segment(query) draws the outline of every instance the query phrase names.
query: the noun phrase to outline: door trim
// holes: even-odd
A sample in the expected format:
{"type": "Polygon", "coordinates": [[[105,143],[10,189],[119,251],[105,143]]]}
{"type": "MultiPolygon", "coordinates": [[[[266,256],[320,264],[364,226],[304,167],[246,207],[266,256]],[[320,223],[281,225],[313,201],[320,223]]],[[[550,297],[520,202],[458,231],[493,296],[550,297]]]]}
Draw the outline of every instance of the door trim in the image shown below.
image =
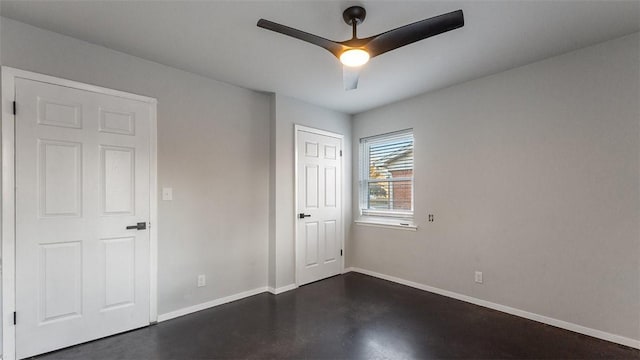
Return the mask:
{"type": "MultiPolygon", "coordinates": [[[[344,149],[344,135],[301,125],[294,124],[294,207],[293,218],[297,220],[298,212],[298,161],[299,157],[298,140],[298,136],[300,132],[304,132],[336,138],[340,140],[340,147],[342,152],[344,149]]],[[[341,195],[340,198],[340,217],[342,221],[342,225],[340,230],[341,234],[341,248],[343,251],[343,256],[341,256],[341,269],[340,273],[344,273],[344,267],[346,254],[345,243],[345,230],[346,222],[344,216],[344,195],[345,181],[344,183],[345,173],[343,156],[340,156],[340,167],[341,171],[340,188],[341,195]]],[[[294,220],[294,282],[296,287],[300,287],[299,278],[298,257],[301,255],[297,254],[299,250],[298,241],[299,236],[298,231],[298,223],[294,220]]]]}
{"type": "Polygon", "coordinates": [[[16,358],[16,341],[15,326],[13,322],[13,313],[15,309],[15,292],[16,288],[15,271],[15,156],[15,116],[13,112],[13,102],[15,98],[15,85],[16,79],[24,79],[36,81],[144,102],[150,105],[150,217],[149,221],[150,241],[150,304],[149,323],[157,322],[157,236],[158,232],[157,211],[157,100],[153,98],[87,84],[5,66],[1,66],[2,94],[1,136],[2,166],[2,204],[1,213],[2,315],[2,358],[6,360],[12,360],[16,358]]]}

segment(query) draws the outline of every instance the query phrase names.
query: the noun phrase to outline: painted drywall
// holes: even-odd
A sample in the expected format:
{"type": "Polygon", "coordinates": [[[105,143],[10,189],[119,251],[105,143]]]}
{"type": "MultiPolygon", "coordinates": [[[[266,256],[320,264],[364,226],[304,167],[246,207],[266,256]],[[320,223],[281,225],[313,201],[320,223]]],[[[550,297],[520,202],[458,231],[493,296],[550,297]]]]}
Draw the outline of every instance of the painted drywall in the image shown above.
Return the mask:
{"type": "Polygon", "coordinates": [[[276,290],[276,228],[277,202],[275,197],[276,191],[276,175],[275,171],[276,165],[276,130],[276,111],[275,94],[270,95],[270,138],[269,161],[269,227],[268,250],[268,271],[267,286],[272,289],[276,290]]]}
{"type": "MultiPolygon", "coordinates": [[[[2,272],[0,267],[0,319],[4,320],[4,318],[1,309],[2,309],[3,301],[1,281],[1,276],[2,272]]],[[[0,15],[0,66],[2,63],[2,18],[0,15]]],[[[2,342],[3,336],[3,327],[0,321],[0,359],[2,358],[3,350],[3,346],[2,342]]],[[[4,105],[3,100],[1,86],[0,87],[0,114],[2,114],[2,110],[4,105]]],[[[0,250],[0,266],[2,263],[2,254],[0,250]]],[[[0,209],[0,217],[1,219],[2,213],[0,209]]],[[[2,230],[0,223],[0,234],[2,230]]],[[[1,235],[0,240],[1,242],[1,235]]],[[[1,77],[1,72],[0,75],[1,77]]]]}
{"type": "Polygon", "coordinates": [[[344,135],[343,173],[344,175],[342,191],[345,231],[345,242],[348,242],[351,220],[351,153],[351,116],[326,109],[285,96],[275,94],[272,98],[274,111],[271,129],[273,133],[271,159],[271,177],[272,181],[271,208],[272,231],[270,241],[270,262],[273,266],[274,276],[270,276],[269,286],[275,288],[281,288],[295,283],[295,220],[296,206],[294,200],[294,173],[295,163],[294,158],[295,138],[294,125],[297,124],[344,135]]]}
{"type": "MultiPolygon", "coordinates": [[[[637,340],[640,336],[640,63],[639,34],[628,36],[366,112],[353,117],[353,154],[356,163],[359,138],[412,127],[415,135],[415,219],[419,229],[415,232],[353,225],[349,265],[485,300],[637,340]],[[473,283],[476,269],[484,273],[484,284],[473,283]],[[435,222],[427,223],[427,213],[435,213],[435,222]]],[[[354,188],[358,187],[357,166],[353,168],[354,188]]],[[[352,203],[357,204],[357,190],[352,203]]]]}
{"type": "Polygon", "coordinates": [[[345,214],[345,237],[348,238],[351,221],[351,116],[328,110],[287,97],[255,92],[154,63],[4,18],[0,18],[1,64],[27,70],[158,98],[158,157],[159,187],[173,187],[174,201],[159,201],[159,251],[158,314],[169,314],[267,285],[275,289],[293,284],[295,280],[294,257],[293,180],[294,158],[294,123],[345,135],[343,203],[345,214]],[[207,287],[196,288],[197,274],[207,274],[207,287]]]}
{"type": "Polygon", "coordinates": [[[162,314],[264,286],[267,282],[269,187],[269,142],[270,96],[161,65],[1,17],[0,23],[2,56],[1,63],[5,65],[96,85],[158,98],[158,171],[159,187],[173,187],[174,201],[159,201],[158,313],[162,314]],[[197,274],[207,275],[207,287],[196,288],[197,274]]]}

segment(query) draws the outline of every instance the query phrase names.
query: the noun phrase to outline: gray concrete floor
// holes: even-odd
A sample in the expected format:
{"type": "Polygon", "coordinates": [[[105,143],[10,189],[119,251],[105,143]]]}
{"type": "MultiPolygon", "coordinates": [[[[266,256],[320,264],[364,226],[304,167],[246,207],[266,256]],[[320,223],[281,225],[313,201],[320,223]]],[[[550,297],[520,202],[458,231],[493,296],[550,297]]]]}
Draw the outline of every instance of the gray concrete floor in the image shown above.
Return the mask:
{"type": "Polygon", "coordinates": [[[461,358],[476,359],[538,359],[579,358],[640,359],[640,351],[481,307],[356,273],[348,273],[308,285],[277,296],[265,293],[148,327],[43,355],[37,359],[237,359],[243,358],[392,359],[418,358],[423,359],[461,358]]]}

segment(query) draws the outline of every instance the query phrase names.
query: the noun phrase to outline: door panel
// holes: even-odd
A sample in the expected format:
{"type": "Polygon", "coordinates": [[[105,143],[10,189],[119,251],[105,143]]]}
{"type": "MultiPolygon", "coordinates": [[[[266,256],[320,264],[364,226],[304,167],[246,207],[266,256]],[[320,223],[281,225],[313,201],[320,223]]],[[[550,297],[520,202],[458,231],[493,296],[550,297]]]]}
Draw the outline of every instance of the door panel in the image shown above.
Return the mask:
{"type": "Polygon", "coordinates": [[[332,220],[324,221],[324,228],[325,260],[324,258],[325,263],[336,261],[337,249],[339,249],[337,229],[336,226],[336,221],[332,220]]]}
{"type": "Polygon", "coordinates": [[[82,108],[81,104],[70,101],[53,100],[39,96],[37,99],[37,108],[38,106],[37,120],[38,124],[45,125],[82,129],[82,108]]]}
{"type": "Polygon", "coordinates": [[[336,159],[336,153],[337,155],[336,146],[326,145],[324,147],[325,151],[324,155],[325,159],[329,159],[334,160],[336,159]]]}
{"type": "Polygon", "coordinates": [[[126,230],[126,226],[149,220],[150,208],[149,175],[150,139],[150,105],[143,102],[24,79],[17,79],[15,91],[19,110],[16,116],[16,274],[16,356],[23,358],[147,325],[149,321],[149,231],[126,230]]]}
{"type": "Polygon", "coordinates": [[[40,217],[81,216],[82,194],[82,143],[38,139],[39,154],[38,159],[38,172],[40,217]]]}
{"type": "Polygon", "coordinates": [[[129,135],[135,135],[135,113],[122,113],[115,111],[111,111],[101,108],[99,109],[100,119],[99,132],[129,135]]]}
{"type": "Polygon", "coordinates": [[[297,133],[298,151],[297,167],[298,171],[298,212],[311,216],[297,219],[297,259],[296,263],[298,280],[298,286],[338,274],[342,271],[341,250],[342,245],[341,172],[341,160],[340,156],[341,142],[339,138],[299,130],[297,133]]]}
{"type": "Polygon", "coordinates": [[[318,175],[318,165],[306,165],[305,168],[304,179],[305,177],[305,192],[306,204],[305,204],[307,208],[318,208],[319,187],[318,189],[319,182],[318,175]]]}
{"type": "Polygon", "coordinates": [[[324,195],[325,202],[324,206],[328,208],[335,207],[337,206],[336,197],[337,193],[336,192],[337,185],[336,172],[336,167],[326,167],[324,170],[325,180],[324,178],[325,190],[325,197],[324,195]]]}
{"type": "Polygon", "coordinates": [[[40,245],[40,268],[39,305],[40,325],[53,321],[61,321],[82,315],[82,244],[79,240],[74,242],[44,244],[40,245]]]}
{"type": "Polygon", "coordinates": [[[104,271],[100,274],[104,282],[102,289],[104,301],[101,311],[107,311],[118,307],[134,305],[135,301],[135,249],[134,245],[135,241],[135,237],[121,237],[123,238],[102,239],[102,259],[104,263],[100,268],[104,271]]]}
{"type": "Polygon", "coordinates": [[[305,249],[306,267],[317,266],[318,262],[319,244],[319,231],[317,222],[306,222],[305,225],[305,249]]]}
{"type": "Polygon", "coordinates": [[[305,157],[318,157],[318,143],[314,142],[307,141],[306,140],[304,150],[305,148],[305,157]]]}
{"type": "Polygon", "coordinates": [[[126,214],[133,215],[134,211],[135,157],[135,149],[131,148],[107,146],[100,146],[101,170],[100,179],[103,209],[103,215],[107,215],[126,214]]]}

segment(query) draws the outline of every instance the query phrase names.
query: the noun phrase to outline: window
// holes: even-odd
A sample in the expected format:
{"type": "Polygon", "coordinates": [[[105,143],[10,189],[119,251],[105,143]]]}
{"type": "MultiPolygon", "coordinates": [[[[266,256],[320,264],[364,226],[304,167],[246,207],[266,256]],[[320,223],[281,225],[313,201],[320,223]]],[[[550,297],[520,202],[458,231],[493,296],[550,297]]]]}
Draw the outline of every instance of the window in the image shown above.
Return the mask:
{"type": "Polygon", "coordinates": [[[414,141],[412,129],[397,132],[361,139],[360,167],[361,171],[360,180],[360,209],[363,216],[413,218],[413,176],[414,154],[414,141]]]}

